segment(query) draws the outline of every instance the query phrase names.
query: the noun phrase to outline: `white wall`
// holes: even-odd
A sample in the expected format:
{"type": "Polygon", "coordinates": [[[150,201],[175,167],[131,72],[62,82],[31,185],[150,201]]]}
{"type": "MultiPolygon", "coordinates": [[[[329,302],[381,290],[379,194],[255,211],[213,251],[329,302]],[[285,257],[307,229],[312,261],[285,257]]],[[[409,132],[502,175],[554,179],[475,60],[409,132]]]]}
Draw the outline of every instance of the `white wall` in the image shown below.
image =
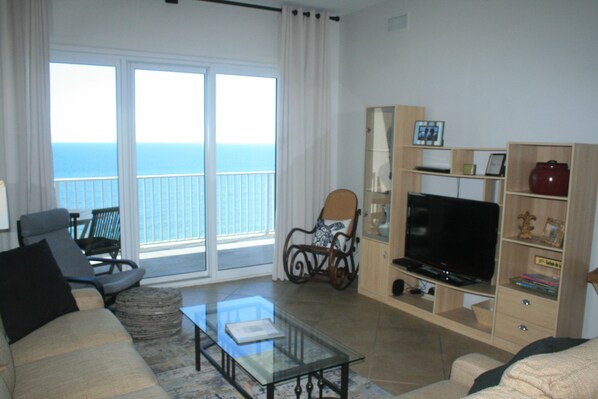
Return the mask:
{"type": "MultiPolygon", "coordinates": [[[[598,108],[598,1],[593,0],[392,0],[345,17],[341,19],[340,56],[339,140],[344,146],[339,149],[338,184],[362,193],[365,107],[373,105],[407,104],[425,106],[427,119],[446,121],[445,146],[482,146],[505,147],[508,141],[577,142],[598,143],[598,134],[594,118],[598,108]],[[387,18],[408,14],[409,29],[402,31],[387,32],[387,18]]],[[[598,336],[598,295],[588,285],[584,337],[598,336]]],[[[598,222],[594,234],[591,269],[598,267],[598,222]]]]}
{"type": "Polygon", "coordinates": [[[215,4],[193,0],[180,0],[178,5],[167,4],[162,0],[51,0],[51,42],[53,46],[60,45],[79,46],[138,51],[144,52],[250,62],[268,65],[278,65],[278,57],[280,13],[215,4]]]}

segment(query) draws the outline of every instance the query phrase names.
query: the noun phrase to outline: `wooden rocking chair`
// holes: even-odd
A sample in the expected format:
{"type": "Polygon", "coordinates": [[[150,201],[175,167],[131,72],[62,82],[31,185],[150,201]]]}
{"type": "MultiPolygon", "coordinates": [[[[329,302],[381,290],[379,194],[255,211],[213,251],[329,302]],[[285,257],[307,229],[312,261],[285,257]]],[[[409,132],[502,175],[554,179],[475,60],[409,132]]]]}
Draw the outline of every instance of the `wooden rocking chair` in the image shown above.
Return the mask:
{"type": "Polygon", "coordinates": [[[304,283],[317,275],[326,275],[335,289],[342,290],[348,287],[357,276],[359,264],[355,264],[354,256],[359,240],[356,236],[356,232],[359,216],[361,212],[358,208],[357,197],[352,191],[344,189],[334,190],[329,194],[321,211],[316,224],[312,230],[293,228],[286,238],[284,247],[283,258],[284,269],[289,280],[297,284],[304,283]],[[311,238],[311,243],[305,244],[311,238]],[[304,243],[292,243],[300,241],[304,243]]]}

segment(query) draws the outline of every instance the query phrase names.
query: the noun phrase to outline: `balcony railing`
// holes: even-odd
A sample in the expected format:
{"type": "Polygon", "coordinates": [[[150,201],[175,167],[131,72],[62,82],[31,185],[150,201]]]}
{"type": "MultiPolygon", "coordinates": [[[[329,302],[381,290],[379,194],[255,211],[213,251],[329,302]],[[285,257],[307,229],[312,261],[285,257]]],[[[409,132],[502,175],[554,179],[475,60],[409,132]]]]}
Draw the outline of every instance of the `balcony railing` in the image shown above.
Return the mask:
{"type": "MultiPolygon", "coordinates": [[[[141,245],[192,240],[205,240],[206,235],[205,178],[204,174],[165,175],[138,176],[140,239],[141,245]]],[[[272,236],[274,231],[274,172],[218,173],[216,182],[217,238],[247,236],[272,236]]],[[[55,179],[55,189],[59,206],[69,209],[94,209],[114,206],[118,205],[118,181],[116,177],[99,177],[97,178],[65,178],[55,179]]]]}

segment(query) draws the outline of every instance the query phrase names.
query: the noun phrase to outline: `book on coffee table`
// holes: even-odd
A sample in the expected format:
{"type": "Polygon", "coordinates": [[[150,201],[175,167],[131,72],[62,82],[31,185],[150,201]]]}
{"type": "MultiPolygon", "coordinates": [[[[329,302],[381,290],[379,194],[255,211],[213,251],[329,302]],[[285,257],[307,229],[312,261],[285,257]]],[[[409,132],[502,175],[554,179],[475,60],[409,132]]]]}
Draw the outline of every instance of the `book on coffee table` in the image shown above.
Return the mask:
{"type": "Polygon", "coordinates": [[[284,333],[278,330],[271,320],[266,318],[267,319],[262,319],[249,321],[230,323],[226,324],[225,329],[228,334],[239,344],[243,344],[247,343],[285,337],[284,333]]]}

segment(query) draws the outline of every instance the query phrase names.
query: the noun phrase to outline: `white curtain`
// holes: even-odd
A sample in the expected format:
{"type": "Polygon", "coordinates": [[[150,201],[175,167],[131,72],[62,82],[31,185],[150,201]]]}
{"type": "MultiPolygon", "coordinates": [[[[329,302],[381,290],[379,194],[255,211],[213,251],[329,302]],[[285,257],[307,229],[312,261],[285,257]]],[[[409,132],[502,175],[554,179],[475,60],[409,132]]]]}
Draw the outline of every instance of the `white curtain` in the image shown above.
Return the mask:
{"type": "Polygon", "coordinates": [[[330,24],[335,23],[323,12],[318,19],[312,10],[309,17],[303,15],[304,10],[298,9],[294,16],[293,9],[285,6],[282,12],[282,25],[280,67],[280,105],[277,143],[276,222],[276,237],[273,279],[286,279],[282,262],[284,242],[287,234],[294,226],[310,229],[314,226],[319,212],[330,189],[330,159],[330,125],[331,100],[330,87],[330,24]]]}
{"type": "Polygon", "coordinates": [[[0,250],[17,247],[16,222],[20,215],[55,207],[50,129],[48,0],[0,0],[0,180],[5,180],[7,185],[10,228],[8,232],[0,232],[0,250]]]}

